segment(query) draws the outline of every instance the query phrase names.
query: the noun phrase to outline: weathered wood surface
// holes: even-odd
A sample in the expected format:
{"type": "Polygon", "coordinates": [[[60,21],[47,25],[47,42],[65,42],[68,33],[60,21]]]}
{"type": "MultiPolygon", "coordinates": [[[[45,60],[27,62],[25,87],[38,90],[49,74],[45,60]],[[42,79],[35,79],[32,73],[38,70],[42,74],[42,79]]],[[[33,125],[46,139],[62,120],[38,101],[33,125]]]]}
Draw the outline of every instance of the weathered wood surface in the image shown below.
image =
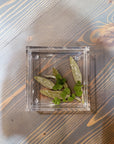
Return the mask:
{"type": "Polygon", "coordinates": [[[114,77],[113,79],[114,47],[114,1],[102,0],[52,0],[48,1],[46,0],[1,0],[0,3],[0,143],[3,144],[71,144],[86,144],[84,143],[93,144],[113,144],[113,108],[114,102],[113,97],[114,77]],[[36,112],[25,112],[25,72],[26,74],[25,65],[25,45],[56,46],[65,46],[88,45],[96,54],[96,77],[91,76],[90,80],[90,93],[93,97],[96,92],[97,104],[97,113],[85,113],[81,114],[60,112],[54,112],[51,114],[40,114],[36,112]],[[96,89],[91,87],[96,81],[96,89]]]}

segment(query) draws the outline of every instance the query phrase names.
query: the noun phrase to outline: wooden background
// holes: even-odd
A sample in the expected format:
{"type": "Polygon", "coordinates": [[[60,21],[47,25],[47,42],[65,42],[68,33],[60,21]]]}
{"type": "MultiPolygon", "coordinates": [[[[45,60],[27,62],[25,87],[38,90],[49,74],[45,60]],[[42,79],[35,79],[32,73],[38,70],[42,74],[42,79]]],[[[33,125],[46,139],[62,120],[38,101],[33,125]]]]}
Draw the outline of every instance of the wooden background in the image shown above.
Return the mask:
{"type": "Polygon", "coordinates": [[[0,0],[0,144],[114,144],[113,135],[114,131],[113,124],[113,108],[114,102],[113,95],[114,79],[113,75],[114,53],[114,0],[40,0],[0,0]],[[25,45],[54,46],[69,46],[86,45],[90,46],[92,51],[96,54],[96,76],[92,75],[90,78],[90,94],[93,98],[96,93],[97,104],[97,113],[85,113],[81,114],[60,112],[54,112],[50,114],[40,114],[37,112],[25,112],[25,80],[26,70],[25,45]],[[92,88],[94,83],[96,83],[96,88],[92,88]]]}

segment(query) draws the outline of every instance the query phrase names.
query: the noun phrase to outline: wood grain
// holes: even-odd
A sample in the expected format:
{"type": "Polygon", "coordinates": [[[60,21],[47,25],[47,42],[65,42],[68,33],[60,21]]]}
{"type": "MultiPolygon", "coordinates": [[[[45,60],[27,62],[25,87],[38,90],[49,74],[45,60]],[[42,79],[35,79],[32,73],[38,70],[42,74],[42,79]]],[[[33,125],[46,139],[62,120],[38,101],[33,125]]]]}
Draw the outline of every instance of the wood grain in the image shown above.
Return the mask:
{"type": "MultiPolygon", "coordinates": [[[[0,69],[0,139],[0,143],[5,144],[77,144],[113,144],[113,107],[114,103],[113,96],[113,89],[114,81],[113,77],[114,57],[114,42],[113,38],[114,32],[114,1],[102,0],[83,0],[79,1],[71,0],[72,1],[64,0],[52,0],[48,1],[44,0],[5,0],[0,2],[0,69]],[[85,113],[81,114],[73,112],[72,113],[62,112],[55,112],[48,114],[42,114],[35,112],[25,112],[25,102],[26,104],[25,92],[26,58],[25,49],[26,45],[55,46],[66,46],[87,45],[91,47],[91,51],[96,54],[96,76],[91,76],[89,86],[90,94],[93,98],[96,93],[97,109],[96,113],[85,113]],[[92,86],[96,82],[96,87],[92,86]]],[[[52,58],[51,63],[49,61],[42,70],[42,72],[54,64],[52,58]]],[[[46,63],[44,60],[42,63],[46,63]]],[[[69,71],[66,75],[70,73],[69,71]]]]}

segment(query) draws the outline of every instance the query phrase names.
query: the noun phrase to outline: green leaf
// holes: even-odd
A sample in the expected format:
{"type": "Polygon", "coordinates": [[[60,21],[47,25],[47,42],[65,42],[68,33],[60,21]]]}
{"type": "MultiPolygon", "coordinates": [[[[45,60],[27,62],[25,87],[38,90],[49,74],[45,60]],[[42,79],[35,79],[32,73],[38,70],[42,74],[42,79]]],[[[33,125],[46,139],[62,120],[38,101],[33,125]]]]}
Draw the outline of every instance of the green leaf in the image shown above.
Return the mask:
{"type": "Polygon", "coordinates": [[[64,88],[68,88],[68,85],[65,81],[64,86],[64,88]]]}
{"type": "Polygon", "coordinates": [[[66,94],[63,90],[60,95],[63,99],[66,97],[66,94]]]}
{"type": "Polygon", "coordinates": [[[65,85],[63,84],[67,81],[66,80],[65,78],[60,78],[62,79],[58,78],[56,82],[58,84],[65,85]]]}
{"type": "Polygon", "coordinates": [[[70,56],[70,64],[73,76],[75,82],[77,83],[78,81],[82,82],[82,75],[79,68],[78,64],[76,62],[73,57],[70,56]]]}
{"type": "Polygon", "coordinates": [[[53,68],[53,74],[56,78],[56,74],[57,75],[60,73],[56,70],[58,69],[53,68]]]}
{"type": "Polygon", "coordinates": [[[72,94],[72,98],[76,99],[75,98],[75,94],[72,94]]]}
{"type": "Polygon", "coordinates": [[[53,87],[53,90],[61,90],[63,87],[66,81],[66,80],[67,79],[63,78],[62,77],[54,67],[53,69],[53,73],[56,78],[56,83],[53,87]]]}
{"type": "Polygon", "coordinates": [[[40,76],[35,76],[34,79],[42,85],[47,88],[52,89],[54,85],[54,83],[52,81],[40,76]]]}
{"type": "Polygon", "coordinates": [[[75,86],[74,88],[75,92],[82,89],[81,88],[80,86],[79,86],[75,86]]]}
{"type": "Polygon", "coordinates": [[[65,88],[61,93],[60,95],[63,99],[64,98],[68,95],[70,95],[70,89],[69,88],[65,88]]]}
{"type": "Polygon", "coordinates": [[[53,90],[61,90],[63,87],[64,86],[56,83],[53,87],[53,90]]]}
{"type": "Polygon", "coordinates": [[[81,82],[79,81],[77,81],[77,85],[81,85],[81,82]]]}
{"type": "Polygon", "coordinates": [[[56,70],[58,69],[53,68],[53,74],[56,78],[56,84],[54,85],[58,84],[59,85],[63,85],[62,89],[64,87],[65,88],[69,87],[68,86],[66,82],[66,79],[62,77],[58,71],[56,70]]]}
{"type": "Polygon", "coordinates": [[[74,87],[74,90],[77,97],[78,95],[78,97],[82,96],[82,92],[83,94],[82,89],[83,86],[80,81],[78,81],[74,87]]]}
{"type": "Polygon", "coordinates": [[[62,91],[54,91],[46,89],[41,89],[40,92],[42,95],[55,99],[53,98],[58,97],[60,99],[62,99],[60,95],[62,91]]]}
{"type": "Polygon", "coordinates": [[[59,105],[60,103],[58,100],[56,104],[59,105]]]}
{"type": "Polygon", "coordinates": [[[68,97],[68,101],[70,102],[74,100],[74,98],[70,97],[68,97]]]}
{"type": "Polygon", "coordinates": [[[55,104],[59,105],[61,101],[58,97],[55,97],[53,101],[51,101],[55,104]]]}
{"type": "Polygon", "coordinates": [[[68,100],[64,99],[63,98],[63,102],[66,102],[68,100]]]}
{"type": "Polygon", "coordinates": [[[64,91],[68,96],[70,93],[70,89],[69,88],[65,88],[64,91]]]}
{"type": "Polygon", "coordinates": [[[82,92],[83,91],[79,90],[75,92],[77,94],[75,95],[81,97],[82,96],[82,92]]]}
{"type": "Polygon", "coordinates": [[[56,79],[62,79],[62,77],[59,73],[55,75],[56,79]]]}

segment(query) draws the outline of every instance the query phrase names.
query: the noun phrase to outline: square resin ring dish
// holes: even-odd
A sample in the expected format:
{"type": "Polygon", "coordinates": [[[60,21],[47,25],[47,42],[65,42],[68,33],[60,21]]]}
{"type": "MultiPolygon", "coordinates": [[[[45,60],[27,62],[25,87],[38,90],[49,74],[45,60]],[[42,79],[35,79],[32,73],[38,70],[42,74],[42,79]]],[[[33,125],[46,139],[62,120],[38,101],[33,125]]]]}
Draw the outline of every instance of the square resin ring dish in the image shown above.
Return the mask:
{"type": "Polygon", "coordinates": [[[67,47],[69,48],[63,47],[35,47],[30,46],[26,47],[26,63],[27,61],[26,68],[27,72],[26,73],[26,103],[26,110],[31,111],[39,111],[43,112],[56,111],[90,111],[90,99],[88,95],[88,78],[90,70],[89,71],[90,65],[90,51],[89,47],[67,47]]]}

